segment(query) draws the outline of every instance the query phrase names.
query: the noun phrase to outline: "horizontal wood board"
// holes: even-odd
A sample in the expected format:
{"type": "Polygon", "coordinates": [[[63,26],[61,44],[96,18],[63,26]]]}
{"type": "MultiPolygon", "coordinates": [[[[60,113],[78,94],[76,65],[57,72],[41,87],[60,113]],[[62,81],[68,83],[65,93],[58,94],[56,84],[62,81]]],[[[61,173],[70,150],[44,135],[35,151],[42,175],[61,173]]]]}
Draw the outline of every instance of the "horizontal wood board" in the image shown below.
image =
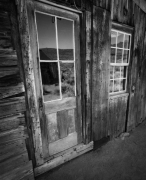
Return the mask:
{"type": "Polygon", "coordinates": [[[19,59],[17,56],[16,47],[14,41],[16,33],[14,33],[14,25],[17,21],[17,17],[13,14],[15,8],[14,1],[5,0],[0,2],[0,180],[24,179],[34,179],[33,174],[32,163],[29,158],[26,146],[26,139],[28,136],[26,125],[25,115],[26,107],[24,95],[25,90],[24,89],[24,85],[22,80],[20,67],[19,64],[19,59]]]}

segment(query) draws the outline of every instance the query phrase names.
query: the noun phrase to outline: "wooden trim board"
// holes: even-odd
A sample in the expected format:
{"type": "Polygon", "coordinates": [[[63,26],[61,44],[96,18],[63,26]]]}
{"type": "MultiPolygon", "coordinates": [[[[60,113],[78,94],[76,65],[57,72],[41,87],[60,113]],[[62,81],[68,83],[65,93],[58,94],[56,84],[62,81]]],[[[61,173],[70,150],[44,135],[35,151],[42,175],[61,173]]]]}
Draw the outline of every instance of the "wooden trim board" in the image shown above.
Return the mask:
{"type": "Polygon", "coordinates": [[[34,175],[37,176],[46,172],[47,171],[48,171],[66,162],[71,160],[72,159],[77,157],[93,149],[93,141],[88,144],[87,145],[83,144],[78,145],[73,147],[73,148],[68,149],[68,151],[66,151],[66,153],[55,158],[46,162],[46,163],[40,166],[35,168],[34,171],[34,175]]]}

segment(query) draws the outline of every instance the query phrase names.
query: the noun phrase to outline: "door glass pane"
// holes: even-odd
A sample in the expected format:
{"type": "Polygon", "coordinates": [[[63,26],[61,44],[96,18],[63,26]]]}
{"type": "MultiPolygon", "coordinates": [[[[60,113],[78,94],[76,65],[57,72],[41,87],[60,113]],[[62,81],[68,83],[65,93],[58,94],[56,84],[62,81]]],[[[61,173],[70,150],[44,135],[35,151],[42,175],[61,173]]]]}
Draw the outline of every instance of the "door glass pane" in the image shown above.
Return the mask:
{"type": "Polygon", "coordinates": [[[118,32],[117,45],[117,47],[122,48],[123,48],[124,34],[119,32],[118,32]]]}
{"type": "Polygon", "coordinates": [[[120,81],[120,91],[124,91],[125,89],[126,81],[127,80],[123,79],[121,80],[120,81]]]}
{"type": "Polygon", "coordinates": [[[59,60],[74,60],[73,49],[74,49],[73,46],[73,21],[68,20],[60,18],[57,18],[57,22],[58,36],[58,40],[59,56],[59,60]]]}
{"type": "Polygon", "coordinates": [[[123,63],[128,63],[129,55],[129,50],[124,50],[123,59],[123,63]]]}
{"type": "Polygon", "coordinates": [[[113,80],[110,80],[110,88],[109,86],[110,93],[113,92],[113,80]]]}
{"type": "Polygon", "coordinates": [[[121,49],[117,49],[117,54],[116,63],[122,63],[122,56],[123,50],[121,49]]]}
{"type": "Polygon", "coordinates": [[[112,66],[110,66],[110,79],[113,79],[114,77],[114,67],[112,66]]]}
{"type": "Polygon", "coordinates": [[[121,78],[126,78],[126,74],[127,66],[122,66],[121,69],[121,78]]]}
{"type": "Polygon", "coordinates": [[[63,98],[70,97],[76,96],[75,95],[75,85],[74,70],[74,63],[68,63],[60,62],[61,74],[61,84],[62,94],[63,98]]]}
{"type": "Polygon", "coordinates": [[[113,31],[111,31],[111,46],[116,47],[116,44],[117,32],[113,31]]]}
{"type": "Polygon", "coordinates": [[[49,101],[59,99],[60,99],[60,93],[59,82],[58,67],[58,63],[56,62],[49,62],[45,63],[47,62],[42,62],[40,63],[41,69],[41,74],[42,80],[43,94],[45,103],[47,101],[49,101]]]}
{"type": "Polygon", "coordinates": [[[40,56],[40,60],[57,60],[57,56],[56,41],[55,24],[55,17],[53,16],[48,15],[39,13],[36,13],[36,19],[38,35],[39,48],[40,56]]]}
{"type": "Polygon", "coordinates": [[[129,49],[130,47],[130,35],[125,34],[124,47],[125,49],[129,49]]]}
{"type": "Polygon", "coordinates": [[[119,90],[119,80],[115,80],[114,83],[114,92],[118,92],[119,90]]]}
{"type": "Polygon", "coordinates": [[[114,75],[114,79],[116,79],[120,78],[120,67],[115,67],[114,75]]]}
{"type": "Polygon", "coordinates": [[[115,57],[116,49],[115,48],[111,48],[111,63],[115,63],[115,57]]]}

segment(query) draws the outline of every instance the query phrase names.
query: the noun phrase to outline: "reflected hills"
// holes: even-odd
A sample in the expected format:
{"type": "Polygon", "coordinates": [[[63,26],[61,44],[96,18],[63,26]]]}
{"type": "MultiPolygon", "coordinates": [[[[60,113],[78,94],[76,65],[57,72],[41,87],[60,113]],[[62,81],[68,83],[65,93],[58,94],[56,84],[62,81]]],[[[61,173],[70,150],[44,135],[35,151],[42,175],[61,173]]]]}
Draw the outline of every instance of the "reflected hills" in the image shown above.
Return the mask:
{"type": "MultiPolygon", "coordinates": [[[[57,60],[57,49],[55,48],[42,48],[38,51],[40,51],[40,60],[57,60]]],[[[73,57],[73,49],[59,49],[59,60],[71,60],[75,59],[73,57]]]]}

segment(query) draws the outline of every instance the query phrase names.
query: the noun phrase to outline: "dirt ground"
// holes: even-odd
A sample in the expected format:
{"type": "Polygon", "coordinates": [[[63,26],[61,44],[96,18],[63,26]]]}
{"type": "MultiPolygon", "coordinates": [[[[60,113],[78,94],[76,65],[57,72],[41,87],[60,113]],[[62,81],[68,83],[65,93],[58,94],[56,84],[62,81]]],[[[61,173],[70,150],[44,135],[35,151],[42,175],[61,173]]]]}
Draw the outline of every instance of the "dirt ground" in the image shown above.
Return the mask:
{"type": "Polygon", "coordinates": [[[120,137],[107,142],[106,144],[99,148],[95,150],[89,152],[59,167],[52,171],[46,173],[36,178],[38,180],[146,180],[146,121],[145,121],[140,125],[132,132],[131,131],[129,137],[122,138],[120,137]]]}

